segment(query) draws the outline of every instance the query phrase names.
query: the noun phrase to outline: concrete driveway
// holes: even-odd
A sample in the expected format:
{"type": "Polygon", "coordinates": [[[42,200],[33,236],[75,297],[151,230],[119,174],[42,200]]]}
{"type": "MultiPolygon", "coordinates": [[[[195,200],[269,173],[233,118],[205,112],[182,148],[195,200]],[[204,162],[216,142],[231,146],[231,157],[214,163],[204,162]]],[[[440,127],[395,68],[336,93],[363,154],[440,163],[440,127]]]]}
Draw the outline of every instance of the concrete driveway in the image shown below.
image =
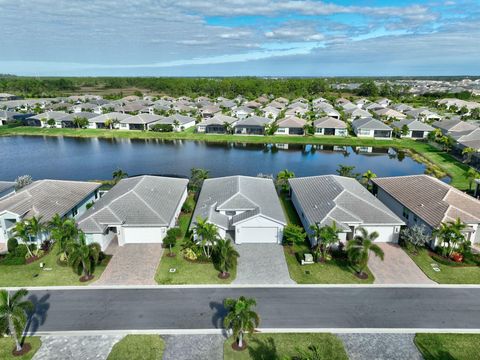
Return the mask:
{"type": "Polygon", "coordinates": [[[368,265],[375,278],[374,284],[436,284],[431,280],[430,280],[398,244],[385,243],[377,243],[377,245],[381,247],[385,254],[383,262],[373,254],[370,256],[368,265]]]}
{"type": "Polygon", "coordinates": [[[119,246],[114,243],[107,248],[107,253],[114,255],[98,281],[94,282],[93,285],[156,285],[154,278],[157,268],[163,253],[163,249],[161,244],[127,244],[123,246],[119,246]]]}
{"type": "Polygon", "coordinates": [[[235,246],[240,255],[238,262],[236,279],[233,282],[233,284],[294,284],[290,277],[282,246],[275,244],[241,244],[235,246]]]}

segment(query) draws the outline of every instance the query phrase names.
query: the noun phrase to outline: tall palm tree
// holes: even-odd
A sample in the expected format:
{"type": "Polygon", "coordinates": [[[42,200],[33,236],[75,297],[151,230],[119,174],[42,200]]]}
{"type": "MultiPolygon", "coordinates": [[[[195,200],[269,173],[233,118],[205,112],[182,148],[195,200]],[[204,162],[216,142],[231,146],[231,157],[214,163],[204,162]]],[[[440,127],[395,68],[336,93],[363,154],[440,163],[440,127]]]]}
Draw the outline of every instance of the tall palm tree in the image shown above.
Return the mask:
{"type": "Polygon", "coordinates": [[[347,246],[347,253],[349,261],[352,265],[357,267],[357,272],[362,278],[367,274],[363,273],[367,266],[370,252],[374,253],[377,256],[383,261],[384,257],[384,252],[379,246],[374,243],[375,239],[380,235],[375,231],[370,233],[365,229],[360,227],[356,230],[360,231],[360,234],[355,235],[354,239],[348,241],[347,246]]]}
{"type": "Polygon", "coordinates": [[[207,219],[202,219],[201,217],[197,217],[194,229],[195,233],[199,239],[201,244],[203,248],[204,253],[207,258],[211,257],[212,248],[216,242],[219,238],[217,225],[207,222],[207,219]]]}
{"type": "Polygon", "coordinates": [[[467,147],[462,150],[462,154],[465,158],[464,162],[466,163],[470,163],[471,162],[472,156],[476,151],[474,148],[470,147],[467,147]]]}
{"type": "Polygon", "coordinates": [[[40,239],[41,234],[46,230],[46,226],[45,225],[42,221],[42,217],[36,217],[34,216],[27,220],[26,221],[28,234],[29,234],[30,241],[36,241],[38,245],[38,243],[40,239]]]}
{"type": "Polygon", "coordinates": [[[214,255],[221,277],[225,278],[229,276],[229,271],[235,267],[237,262],[237,258],[240,256],[233,246],[231,240],[219,239],[216,244],[214,248],[214,255]]]}
{"type": "Polygon", "coordinates": [[[367,187],[368,188],[372,180],[378,176],[370,170],[367,170],[362,176],[364,183],[367,187]]]}
{"type": "Polygon", "coordinates": [[[320,236],[322,246],[321,247],[322,255],[323,259],[327,259],[328,253],[332,245],[339,241],[339,234],[341,231],[337,226],[336,222],[333,221],[332,225],[326,225],[320,228],[319,234],[320,236]]]}
{"type": "Polygon", "coordinates": [[[83,279],[87,280],[91,278],[96,264],[98,263],[101,248],[99,244],[95,243],[87,244],[84,233],[80,232],[77,240],[68,244],[67,251],[69,255],[68,261],[70,266],[72,266],[73,270],[77,272],[79,275],[83,273],[83,279]]]}
{"type": "Polygon", "coordinates": [[[20,221],[15,223],[13,230],[13,236],[22,242],[25,247],[27,248],[27,251],[30,257],[33,257],[33,254],[30,248],[30,246],[29,241],[30,243],[29,233],[27,225],[28,224],[24,221],[20,221]]]}
{"type": "Polygon", "coordinates": [[[128,177],[128,173],[124,172],[122,169],[118,168],[117,170],[112,173],[112,176],[115,183],[118,183],[120,180],[128,177]]]}
{"type": "Polygon", "coordinates": [[[78,238],[79,230],[74,220],[70,219],[62,218],[56,213],[49,223],[48,226],[50,230],[51,238],[58,244],[59,248],[59,253],[62,260],[68,259],[67,248],[69,243],[73,241],[78,238]]]}
{"type": "Polygon", "coordinates": [[[12,295],[6,290],[1,289],[0,292],[0,320],[7,322],[10,335],[15,340],[15,349],[17,353],[22,351],[22,345],[20,341],[19,336],[23,331],[26,324],[27,317],[27,313],[33,311],[34,307],[32,301],[24,301],[23,299],[29,292],[25,289],[21,289],[17,291],[12,295]]]}
{"type": "Polygon", "coordinates": [[[288,191],[290,187],[288,181],[290,179],[295,177],[295,173],[292,171],[287,170],[289,169],[285,169],[280,171],[277,175],[277,184],[281,187],[282,191],[286,192],[288,191]]]}
{"type": "Polygon", "coordinates": [[[469,168],[465,173],[465,177],[467,178],[469,185],[469,191],[472,191],[472,187],[473,183],[475,180],[480,178],[480,173],[473,168],[469,168]]]}
{"type": "Polygon", "coordinates": [[[256,306],[256,300],[242,296],[237,299],[224,299],[224,306],[228,312],[224,320],[224,327],[233,331],[233,335],[236,339],[238,348],[243,348],[244,346],[243,340],[245,332],[252,333],[258,325],[259,327],[260,319],[257,313],[250,308],[256,306]]]}
{"type": "Polygon", "coordinates": [[[458,218],[454,221],[442,222],[439,227],[432,232],[441,241],[442,245],[441,250],[444,256],[450,256],[453,252],[456,247],[456,245],[465,241],[465,236],[462,231],[468,226],[458,218]]]}

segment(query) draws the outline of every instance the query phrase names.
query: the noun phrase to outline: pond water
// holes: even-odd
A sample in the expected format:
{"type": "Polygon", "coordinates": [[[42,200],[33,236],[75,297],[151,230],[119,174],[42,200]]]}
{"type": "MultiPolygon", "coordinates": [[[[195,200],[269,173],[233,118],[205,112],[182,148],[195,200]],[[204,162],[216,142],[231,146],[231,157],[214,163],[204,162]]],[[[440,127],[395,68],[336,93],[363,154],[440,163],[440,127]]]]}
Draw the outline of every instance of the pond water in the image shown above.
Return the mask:
{"type": "Polygon", "coordinates": [[[424,173],[425,166],[414,161],[402,152],[398,153],[393,149],[379,148],[342,147],[302,145],[223,143],[210,143],[199,141],[186,141],[182,140],[170,141],[151,139],[146,140],[130,139],[115,139],[12,136],[14,137],[0,137],[0,180],[14,180],[18,175],[29,174],[35,179],[45,178],[86,180],[99,179],[110,179],[114,170],[120,168],[130,175],[143,174],[156,174],[188,176],[191,168],[196,167],[208,169],[212,177],[238,174],[255,176],[261,173],[268,175],[275,174],[286,168],[292,171],[298,176],[334,174],[339,164],[355,166],[355,172],[362,173],[370,169],[379,176],[392,176],[424,173]]]}

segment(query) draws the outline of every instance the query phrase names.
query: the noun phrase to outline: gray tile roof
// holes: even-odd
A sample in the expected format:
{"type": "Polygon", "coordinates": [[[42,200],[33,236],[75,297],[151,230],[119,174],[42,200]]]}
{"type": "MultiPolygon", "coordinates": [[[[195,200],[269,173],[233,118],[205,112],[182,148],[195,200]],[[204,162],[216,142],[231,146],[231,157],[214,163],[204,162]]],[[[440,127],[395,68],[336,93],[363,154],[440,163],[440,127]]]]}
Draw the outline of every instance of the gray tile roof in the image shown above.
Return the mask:
{"type": "Polygon", "coordinates": [[[480,201],[471,197],[440,180],[427,175],[412,175],[410,176],[404,176],[380,178],[372,179],[373,183],[385,191],[395,199],[413,212],[428,224],[434,228],[438,226],[442,222],[454,220],[458,217],[463,221],[467,223],[480,223],[480,201]]]}
{"type": "Polygon", "coordinates": [[[232,221],[237,222],[259,214],[263,215],[281,223],[287,223],[272,180],[262,178],[242,176],[231,176],[219,178],[209,179],[204,181],[196,207],[193,215],[191,228],[193,227],[198,217],[206,218],[211,222],[224,229],[230,229],[232,223],[226,215],[220,214],[219,210],[235,210],[240,211],[246,210],[246,212],[233,217],[232,221]]]}
{"type": "Polygon", "coordinates": [[[403,119],[405,120],[395,121],[391,124],[392,127],[396,127],[400,129],[405,125],[407,125],[410,131],[427,131],[429,132],[434,130],[435,129],[431,126],[421,121],[414,119],[403,119]]]}
{"type": "Polygon", "coordinates": [[[178,114],[175,114],[168,117],[163,118],[151,124],[168,124],[173,125],[175,120],[177,120],[178,121],[180,125],[186,124],[191,122],[195,122],[195,118],[178,114]]]}
{"type": "Polygon", "coordinates": [[[130,116],[120,121],[123,124],[148,124],[159,120],[163,118],[162,117],[157,115],[151,114],[139,114],[134,116],[130,116]]]}
{"type": "Polygon", "coordinates": [[[291,116],[281,120],[278,122],[278,126],[282,128],[303,128],[307,123],[307,121],[303,119],[293,116],[291,116]]]}
{"type": "Polygon", "coordinates": [[[455,119],[446,119],[444,120],[437,121],[432,124],[433,128],[438,128],[445,132],[455,132],[472,131],[476,129],[477,127],[476,125],[463,121],[455,119]]]}
{"type": "Polygon", "coordinates": [[[81,112],[77,113],[74,113],[68,114],[64,117],[60,118],[59,120],[63,121],[67,121],[72,122],[77,118],[83,118],[90,119],[98,116],[99,115],[94,113],[88,112],[81,112]]]}
{"type": "Polygon", "coordinates": [[[389,126],[378,120],[373,118],[363,118],[361,119],[357,119],[352,122],[352,126],[357,129],[361,129],[380,130],[393,130],[389,126]]]}
{"type": "Polygon", "coordinates": [[[304,212],[304,215],[310,224],[317,223],[321,225],[331,224],[334,221],[347,231],[349,224],[370,225],[402,225],[403,221],[370,193],[355,179],[332,175],[325,175],[290,179],[289,181],[291,188],[304,212]]]}
{"type": "Polygon", "coordinates": [[[5,191],[15,187],[16,183],[15,182],[1,181],[0,182],[0,193],[4,192],[5,191]]]}
{"type": "Polygon", "coordinates": [[[118,112],[109,112],[111,113],[107,113],[90,118],[89,121],[91,123],[104,123],[108,120],[116,120],[121,121],[131,116],[131,115],[126,114],[118,112]]]}
{"type": "Polygon", "coordinates": [[[263,127],[268,124],[272,122],[273,120],[268,118],[256,116],[253,116],[249,117],[239,121],[236,125],[237,126],[258,126],[263,127]]]}
{"type": "Polygon", "coordinates": [[[156,176],[140,176],[132,178],[123,179],[109,191],[78,219],[78,225],[85,233],[102,233],[107,225],[140,226],[167,226],[172,222],[177,208],[186,189],[188,183],[187,179],[172,178],[156,176]]]}
{"type": "Polygon", "coordinates": [[[68,115],[66,112],[54,111],[49,111],[30,117],[29,119],[41,120],[44,119],[50,120],[51,119],[55,120],[59,120],[63,118],[68,115]]]}
{"type": "Polygon", "coordinates": [[[330,117],[326,116],[328,117],[323,117],[319,119],[314,122],[314,126],[317,128],[330,128],[341,129],[345,129],[347,128],[347,124],[343,121],[335,118],[330,117]]]}
{"type": "Polygon", "coordinates": [[[93,192],[99,188],[101,184],[93,182],[67,181],[58,180],[39,180],[25,187],[14,194],[0,201],[0,213],[8,211],[18,215],[23,218],[37,217],[41,216],[43,221],[48,221],[56,214],[63,216],[85,199],[93,192]]]}

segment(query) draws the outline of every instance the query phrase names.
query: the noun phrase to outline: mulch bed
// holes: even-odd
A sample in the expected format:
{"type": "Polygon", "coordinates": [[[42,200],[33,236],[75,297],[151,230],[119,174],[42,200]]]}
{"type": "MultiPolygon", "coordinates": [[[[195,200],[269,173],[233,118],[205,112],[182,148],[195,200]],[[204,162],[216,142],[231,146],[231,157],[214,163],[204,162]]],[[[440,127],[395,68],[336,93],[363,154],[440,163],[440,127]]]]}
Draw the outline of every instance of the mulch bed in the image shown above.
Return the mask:
{"type": "Polygon", "coordinates": [[[355,276],[360,279],[363,280],[368,279],[369,276],[368,273],[362,272],[364,273],[361,273],[355,272],[355,276]]]}
{"type": "Polygon", "coordinates": [[[87,282],[93,279],[94,277],[94,275],[90,275],[86,276],[85,275],[81,277],[80,277],[79,281],[82,282],[87,282]]]}
{"type": "Polygon", "coordinates": [[[33,256],[27,259],[26,260],[26,264],[30,264],[44,257],[49,254],[50,251],[46,251],[40,256],[33,256]]]}
{"type": "Polygon", "coordinates": [[[168,253],[167,256],[172,258],[177,256],[176,255],[176,254],[172,252],[173,253],[168,253]]]}
{"type": "Polygon", "coordinates": [[[219,273],[218,276],[218,278],[223,279],[228,279],[230,277],[230,273],[226,272],[228,273],[222,274],[224,273],[219,273]]]}
{"type": "Polygon", "coordinates": [[[241,347],[239,347],[236,341],[234,341],[231,346],[234,351],[242,351],[246,350],[248,346],[246,341],[243,341],[243,346],[241,347]]]}
{"type": "Polygon", "coordinates": [[[429,250],[428,255],[435,261],[436,261],[442,265],[461,268],[464,267],[478,267],[478,265],[474,264],[469,264],[462,262],[456,262],[448,258],[429,250]]]}
{"type": "Polygon", "coordinates": [[[13,348],[12,353],[13,356],[18,357],[16,356],[21,356],[27,353],[31,350],[31,345],[28,343],[24,343],[21,351],[16,352],[16,348],[13,348]]]}

